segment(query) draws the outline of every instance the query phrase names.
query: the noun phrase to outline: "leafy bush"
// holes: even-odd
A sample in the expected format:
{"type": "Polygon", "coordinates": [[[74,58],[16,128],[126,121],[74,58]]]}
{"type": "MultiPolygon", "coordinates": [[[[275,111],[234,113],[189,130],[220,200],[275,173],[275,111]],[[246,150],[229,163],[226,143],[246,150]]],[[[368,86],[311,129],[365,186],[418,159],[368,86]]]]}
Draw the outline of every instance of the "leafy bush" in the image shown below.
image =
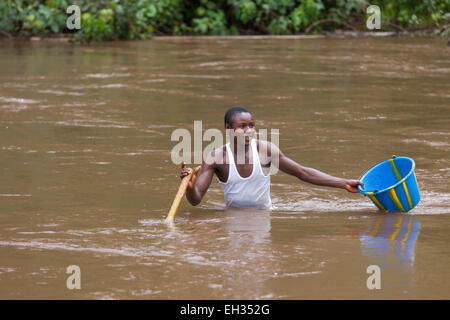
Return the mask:
{"type": "Polygon", "coordinates": [[[380,1],[381,5],[380,7],[384,8],[383,12],[386,22],[391,23],[398,24],[405,28],[417,29],[418,28],[424,28],[428,26],[440,26],[444,24],[448,24],[450,20],[450,0],[383,0],[385,1],[380,1]]]}
{"type": "MultiPolygon", "coordinates": [[[[35,35],[49,36],[63,34],[69,34],[80,40],[91,41],[122,39],[143,39],[158,35],[182,35],[187,34],[210,35],[241,34],[290,34],[308,31],[332,30],[338,27],[365,30],[366,9],[369,4],[368,0],[152,0],[100,0],[96,1],[82,0],[47,0],[43,1],[31,0],[0,0],[0,30],[4,33],[28,36],[35,35]],[[71,4],[79,4],[82,14],[81,19],[82,29],[74,32],[67,29],[66,24],[67,16],[66,9],[71,4]]],[[[450,0],[371,0],[370,4],[376,4],[381,8],[382,30],[418,29],[444,27],[448,25],[450,18],[450,0]]],[[[443,33],[448,32],[448,26],[443,33]]]]}

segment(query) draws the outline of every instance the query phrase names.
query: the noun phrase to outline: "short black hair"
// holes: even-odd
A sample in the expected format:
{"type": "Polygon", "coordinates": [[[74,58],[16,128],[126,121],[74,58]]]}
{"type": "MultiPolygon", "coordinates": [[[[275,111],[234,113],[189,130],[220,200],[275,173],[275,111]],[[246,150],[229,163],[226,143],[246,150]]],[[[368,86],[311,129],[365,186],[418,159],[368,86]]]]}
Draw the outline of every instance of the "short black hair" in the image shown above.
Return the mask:
{"type": "Polygon", "coordinates": [[[230,126],[232,126],[233,121],[236,114],[241,113],[249,113],[251,114],[248,110],[240,106],[233,106],[227,110],[225,114],[224,121],[225,125],[227,124],[230,126]]]}

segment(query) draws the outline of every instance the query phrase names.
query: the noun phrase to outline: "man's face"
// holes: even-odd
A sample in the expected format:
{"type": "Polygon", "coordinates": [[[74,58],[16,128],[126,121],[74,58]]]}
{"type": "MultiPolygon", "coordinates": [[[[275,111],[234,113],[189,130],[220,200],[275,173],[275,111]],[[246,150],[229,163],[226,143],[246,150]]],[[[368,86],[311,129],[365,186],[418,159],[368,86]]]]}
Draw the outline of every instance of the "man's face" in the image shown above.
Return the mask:
{"type": "Polygon", "coordinates": [[[234,141],[236,143],[241,143],[242,140],[245,144],[245,145],[249,145],[255,133],[255,122],[251,114],[246,112],[235,114],[231,128],[228,124],[224,127],[227,129],[233,129],[235,134],[234,141]],[[243,138],[238,139],[238,136],[243,138]]]}

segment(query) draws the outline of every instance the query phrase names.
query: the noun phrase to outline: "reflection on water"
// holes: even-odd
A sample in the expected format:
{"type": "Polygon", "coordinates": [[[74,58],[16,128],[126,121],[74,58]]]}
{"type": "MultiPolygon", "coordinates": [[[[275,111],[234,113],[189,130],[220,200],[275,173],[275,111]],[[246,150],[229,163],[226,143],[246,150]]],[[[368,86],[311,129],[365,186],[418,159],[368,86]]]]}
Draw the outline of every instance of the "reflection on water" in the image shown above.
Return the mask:
{"type": "Polygon", "coordinates": [[[404,284],[411,284],[414,270],[415,250],[416,242],[420,232],[420,225],[419,221],[415,216],[407,214],[397,214],[387,213],[379,215],[373,220],[369,229],[361,233],[360,237],[362,254],[371,258],[372,262],[381,268],[381,272],[394,269],[398,269],[396,281],[401,283],[400,287],[405,289],[404,284]]]}
{"type": "Polygon", "coordinates": [[[368,231],[360,236],[363,254],[370,256],[386,255],[393,253],[397,260],[404,265],[413,266],[415,245],[417,239],[420,231],[420,224],[418,219],[412,215],[404,214],[392,214],[388,213],[379,216],[373,221],[371,226],[368,231]]]}
{"type": "Polygon", "coordinates": [[[270,236],[271,225],[270,218],[270,211],[262,210],[243,209],[239,208],[226,207],[224,211],[224,226],[228,231],[237,232],[248,232],[254,235],[255,238],[262,239],[266,238],[270,236]]]}
{"type": "Polygon", "coordinates": [[[225,208],[222,224],[226,235],[226,245],[219,248],[224,253],[227,258],[235,262],[222,270],[224,279],[227,279],[227,286],[236,292],[241,292],[243,299],[245,295],[257,297],[272,298],[272,293],[267,291],[265,287],[264,282],[268,280],[273,270],[278,270],[278,264],[272,250],[272,246],[270,234],[271,226],[270,211],[233,208],[225,208]],[[242,290],[244,286],[247,290],[242,290]]]}

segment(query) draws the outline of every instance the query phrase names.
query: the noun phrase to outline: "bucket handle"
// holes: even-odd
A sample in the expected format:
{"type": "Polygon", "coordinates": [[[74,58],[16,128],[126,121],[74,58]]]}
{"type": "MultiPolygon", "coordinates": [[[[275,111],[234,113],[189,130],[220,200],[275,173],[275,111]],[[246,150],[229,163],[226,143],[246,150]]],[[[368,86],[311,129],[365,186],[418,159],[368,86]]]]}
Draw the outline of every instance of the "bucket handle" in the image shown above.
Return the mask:
{"type": "Polygon", "coordinates": [[[375,189],[371,191],[367,191],[361,188],[360,190],[360,192],[361,190],[364,195],[377,193],[379,190],[377,189],[375,189]]]}
{"type": "MultiPolygon", "coordinates": [[[[368,194],[373,194],[378,192],[380,190],[376,189],[375,189],[371,191],[367,191],[362,188],[363,187],[358,186],[362,194],[364,194],[366,196],[368,194]]],[[[397,157],[396,155],[392,155],[392,159],[398,158],[397,157]]],[[[359,179],[360,181],[361,179],[362,175],[359,179]]]]}

